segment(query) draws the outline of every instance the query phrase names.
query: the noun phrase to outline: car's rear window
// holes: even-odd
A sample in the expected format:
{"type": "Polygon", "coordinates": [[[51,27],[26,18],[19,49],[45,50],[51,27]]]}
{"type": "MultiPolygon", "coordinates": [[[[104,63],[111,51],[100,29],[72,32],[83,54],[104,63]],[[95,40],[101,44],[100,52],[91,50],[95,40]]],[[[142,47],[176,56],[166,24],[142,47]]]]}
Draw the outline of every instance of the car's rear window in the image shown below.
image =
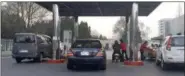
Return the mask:
{"type": "Polygon", "coordinates": [[[101,41],[95,40],[78,40],[73,43],[75,44],[72,44],[72,48],[101,48],[102,46],[100,42],[101,41]]]}
{"type": "Polygon", "coordinates": [[[172,46],[184,46],[184,36],[182,37],[173,37],[172,40],[172,46]]]}
{"type": "Polygon", "coordinates": [[[16,35],[14,39],[14,42],[17,43],[34,43],[35,41],[35,36],[33,35],[16,35]]]}

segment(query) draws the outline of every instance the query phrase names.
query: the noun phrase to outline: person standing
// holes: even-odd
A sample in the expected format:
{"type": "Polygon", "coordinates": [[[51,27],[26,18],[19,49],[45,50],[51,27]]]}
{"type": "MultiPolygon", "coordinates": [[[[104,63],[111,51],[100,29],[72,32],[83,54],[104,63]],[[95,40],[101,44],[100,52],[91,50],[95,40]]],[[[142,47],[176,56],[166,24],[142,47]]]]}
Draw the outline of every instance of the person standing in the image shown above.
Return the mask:
{"type": "Polygon", "coordinates": [[[127,48],[126,43],[123,42],[123,40],[120,40],[121,44],[120,42],[121,52],[121,58],[122,56],[121,61],[125,61],[124,60],[126,56],[126,60],[128,60],[128,56],[126,50],[127,49],[126,46],[127,48]]]}
{"type": "Polygon", "coordinates": [[[146,40],[140,47],[141,60],[143,60],[141,61],[145,60],[144,51],[148,49],[147,48],[148,42],[146,40]]]}

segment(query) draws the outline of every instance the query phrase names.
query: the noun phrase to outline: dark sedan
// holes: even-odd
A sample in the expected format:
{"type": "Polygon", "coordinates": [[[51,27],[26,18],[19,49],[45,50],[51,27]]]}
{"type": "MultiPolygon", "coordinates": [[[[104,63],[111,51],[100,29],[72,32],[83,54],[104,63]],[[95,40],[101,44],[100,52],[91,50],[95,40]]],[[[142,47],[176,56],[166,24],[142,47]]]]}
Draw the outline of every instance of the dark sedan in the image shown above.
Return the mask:
{"type": "Polygon", "coordinates": [[[67,55],[68,53],[68,57],[67,68],[69,69],[73,69],[75,67],[83,67],[85,65],[92,66],[96,66],[101,70],[106,70],[106,54],[104,50],[103,48],[102,50],[102,45],[100,41],[101,40],[94,40],[85,39],[81,40],[77,40],[72,44],[71,48],[68,52],[67,55]]]}

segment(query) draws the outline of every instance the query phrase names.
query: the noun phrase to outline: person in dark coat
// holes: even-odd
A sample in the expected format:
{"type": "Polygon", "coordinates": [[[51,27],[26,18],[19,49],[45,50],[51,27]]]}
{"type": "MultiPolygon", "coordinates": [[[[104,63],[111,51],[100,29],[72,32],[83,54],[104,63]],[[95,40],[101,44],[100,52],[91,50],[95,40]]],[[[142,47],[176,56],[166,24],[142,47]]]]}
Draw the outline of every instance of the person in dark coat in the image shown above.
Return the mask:
{"type": "MultiPolygon", "coordinates": [[[[113,48],[112,61],[114,60],[114,54],[118,53],[120,55],[121,56],[120,49],[121,49],[120,45],[117,40],[116,40],[112,47],[113,48]]],[[[120,56],[120,59],[122,58],[120,56]]]]}

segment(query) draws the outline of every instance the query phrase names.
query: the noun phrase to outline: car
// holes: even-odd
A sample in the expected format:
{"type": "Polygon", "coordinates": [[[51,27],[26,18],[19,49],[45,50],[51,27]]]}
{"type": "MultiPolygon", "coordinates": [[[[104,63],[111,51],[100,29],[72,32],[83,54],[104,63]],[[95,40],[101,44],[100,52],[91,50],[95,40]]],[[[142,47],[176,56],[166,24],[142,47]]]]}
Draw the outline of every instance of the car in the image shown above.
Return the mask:
{"type": "Polygon", "coordinates": [[[78,67],[80,68],[84,66],[84,65],[93,66],[99,66],[97,67],[101,70],[106,70],[106,53],[102,46],[101,42],[99,41],[101,40],[91,39],[77,39],[79,40],[75,40],[75,41],[72,45],[70,50],[68,50],[67,55],[67,69],[74,69],[74,67],[78,67]]]}
{"type": "Polygon", "coordinates": [[[52,56],[52,43],[51,38],[47,36],[46,38],[46,36],[32,33],[16,33],[14,37],[13,44],[12,54],[12,58],[16,60],[17,63],[21,63],[22,60],[27,59],[33,59],[35,61],[40,62],[44,59],[42,58],[51,58],[52,56]]]}
{"type": "Polygon", "coordinates": [[[150,50],[148,52],[148,56],[150,60],[152,60],[156,58],[156,54],[157,46],[154,46],[153,43],[150,47],[149,45],[150,50]]]}
{"type": "Polygon", "coordinates": [[[159,66],[164,70],[170,69],[168,68],[172,65],[175,65],[176,67],[180,66],[184,66],[184,35],[170,35],[172,36],[167,36],[164,40],[161,46],[160,50],[157,50],[156,62],[156,66],[157,64],[159,66]]]}

